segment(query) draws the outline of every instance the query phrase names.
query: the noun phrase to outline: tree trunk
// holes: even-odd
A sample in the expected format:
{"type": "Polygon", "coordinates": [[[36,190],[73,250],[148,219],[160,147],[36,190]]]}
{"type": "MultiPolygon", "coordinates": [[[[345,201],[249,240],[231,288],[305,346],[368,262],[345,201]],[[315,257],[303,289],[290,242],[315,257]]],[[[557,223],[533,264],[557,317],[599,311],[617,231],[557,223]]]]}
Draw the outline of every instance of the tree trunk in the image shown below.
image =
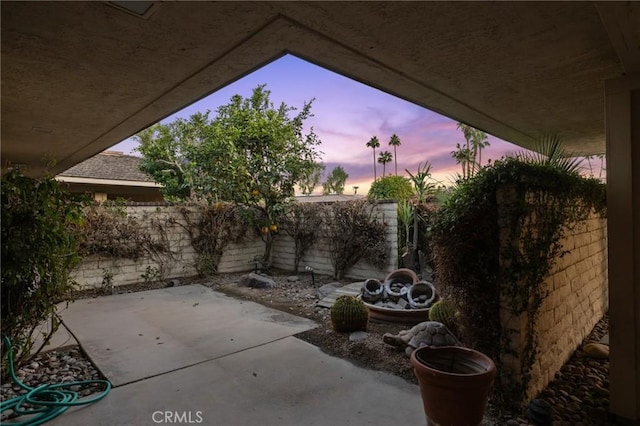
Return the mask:
{"type": "Polygon", "coordinates": [[[418,209],[417,203],[414,208],[413,229],[413,240],[411,244],[409,244],[407,248],[408,252],[408,268],[416,270],[416,266],[415,266],[418,261],[418,250],[419,230],[418,209]]]}
{"type": "Polygon", "coordinates": [[[376,174],[376,161],[375,148],[373,148],[373,152],[374,168],[374,182],[375,182],[377,177],[376,174]]]}
{"type": "Polygon", "coordinates": [[[394,154],[395,170],[395,176],[397,176],[397,158],[396,147],[394,144],[394,154]]]}
{"type": "Polygon", "coordinates": [[[273,238],[270,232],[265,240],[265,249],[263,257],[262,266],[263,271],[268,273],[271,268],[272,264],[272,250],[273,238]]]}

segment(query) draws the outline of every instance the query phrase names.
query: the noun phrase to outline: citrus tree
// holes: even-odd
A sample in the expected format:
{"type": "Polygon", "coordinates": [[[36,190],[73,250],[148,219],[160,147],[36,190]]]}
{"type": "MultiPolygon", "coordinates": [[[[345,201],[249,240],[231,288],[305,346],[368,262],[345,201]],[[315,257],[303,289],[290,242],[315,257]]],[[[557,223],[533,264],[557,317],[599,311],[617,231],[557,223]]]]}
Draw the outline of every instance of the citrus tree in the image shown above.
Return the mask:
{"type": "Polygon", "coordinates": [[[317,168],[316,161],[319,155],[317,146],[321,143],[312,129],[305,133],[303,127],[305,120],[311,117],[311,107],[313,100],[306,102],[297,114],[291,115],[296,109],[283,103],[276,107],[270,100],[270,91],[260,84],[247,99],[237,95],[233,96],[228,104],[219,107],[215,118],[209,119],[209,112],[193,114],[189,119],[179,119],[167,124],[158,124],[136,135],[140,145],[138,149],[143,156],[141,169],[163,185],[165,194],[174,199],[181,200],[191,199],[209,205],[223,200],[247,207],[247,219],[259,232],[265,244],[263,264],[267,269],[270,265],[272,241],[278,230],[277,221],[284,213],[287,204],[293,200],[295,186],[310,176],[317,168]]]}

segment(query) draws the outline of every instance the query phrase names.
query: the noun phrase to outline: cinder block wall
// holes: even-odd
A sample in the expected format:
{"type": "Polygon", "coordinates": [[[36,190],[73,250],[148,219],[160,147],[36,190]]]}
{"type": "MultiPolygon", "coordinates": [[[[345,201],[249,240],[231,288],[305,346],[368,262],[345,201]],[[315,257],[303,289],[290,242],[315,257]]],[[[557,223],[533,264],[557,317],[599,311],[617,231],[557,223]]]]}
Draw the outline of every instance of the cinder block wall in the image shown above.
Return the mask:
{"type": "Polygon", "coordinates": [[[257,237],[242,244],[236,244],[232,243],[227,246],[224,251],[218,267],[218,272],[223,273],[228,273],[249,271],[253,269],[255,256],[262,258],[265,248],[264,244],[260,238],[257,237]]]}
{"type": "MultiPolygon", "coordinates": [[[[376,278],[381,279],[397,268],[398,261],[397,222],[397,204],[393,202],[378,203],[374,208],[375,216],[387,224],[387,231],[385,238],[390,248],[387,264],[373,266],[362,260],[346,271],[345,278],[360,279],[376,278]]],[[[301,260],[299,267],[300,272],[304,271],[306,266],[310,266],[318,274],[333,275],[334,269],[331,262],[329,241],[320,238],[305,254],[301,260]]],[[[294,270],[295,248],[293,238],[283,233],[274,241],[273,254],[274,266],[284,270],[294,270]]]]}
{"type": "MultiPolygon", "coordinates": [[[[147,256],[135,261],[131,259],[94,256],[87,257],[74,269],[72,276],[81,288],[100,287],[106,275],[111,273],[114,287],[143,282],[147,268],[163,269],[163,278],[167,279],[197,275],[195,264],[197,256],[185,229],[186,223],[179,209],[183,207],[160,204],[149,203],[128,205],[126,209],[129,215],[136,218],[143,229],[151,233],[156,240],[161,236],[151,227],[151,219],[163,226],[170,249],[170,254],[158,254],[156,258],[147,256]]],[[[397,209],[395,203],[383,203],[376,207],[377,215],[388,224],[386,239],[390,245],[390,256],[387,265],[373,267],[362,261],[357,264],[347,272],[346,277],[360,279],[372,277],[383,277],[395,268],[397,261],[397,209]]],[[[218,268],[221,273],[241,272],[253,270],[255,256],[262,256],[264,252],[264,244],[258,236],[253,240],[240,244],[231,244],[225,249],[218,268]]],[[[332,275],[333,271],[329,256],[328,242],[319,241],[317,245],[311,248],[300,264],[303,271],[306,265],[311,266],[316,273],[332,275]]],[[[276,238],[272,252],[275,267],[287,270],[293,270],[293,240],[283,233],[276,238]]]]}
{"type": "MultiPolygon", "coordinates": [[[[186,223],[179,206],[149,203],[150,204],[133,204],[126,207],[127,214],[137,219],[143,229],[151,233],[154,239],[160,239],[160,235],[151,225],[151,219],[162,225],[165,231],[170,253],[144,257],[136,261],[132,259],[97,256],[86,257],[74,270],[72,276],[81,288],[100,287],[106,274],[112,274],[114,287],[142,282],[148,267],[162,270],[164,279],[192,276],[197,274],[195,267],[197,255],[191,243],[190,238],[185,229],[186,223]]],[[[261,239],[257,238],[244,244],[230,244],[224,252],[219,267],[219,272],[226,273],[252,270],[254,257],[263,253],[264,247],[261,239]]]]}
{"type": "Polygon", "coordinates": [[[148,267],[158,270],[163,269],[164,278],[172,278],[184,276],[191,276],[196,274],[194,263],[196,256],[188,235],[183,227],[187,225],[177,206],[172,206],[161,203],[141,203],[126,206],[127,214],[137,220],[143,230],[152,234],[155,239],[159,239],[159,234],[151,227],[151,219],[161,224],[166,231],[166,236],[170,253],[160,254],[155,258],[146,256],[136,261],[126,258],[117,258],[94,255],[83,259],[73,272],[72,276],[81,288],[100,287],[106,275],[110,273],[113,277],[113,285],[117,286],[143,282],[145,273],[148,267]],[[171,223],[174,219],[176,223],[171,223]]]}
{"type": "MultiPolygon", "coordinates": [[[[543,291],[548,293],[542,304],[536,332],[539,351],[532,368],[531,379],[527,391],[527,398],[533,398],[548,384],[577,347],[608,310],[607,240],[606,219],[593,215],[563,241],[564,248],[570,252],[558,260],[551,274],[543,283],[543,291]]],[[[503,331],[509,332],[510,337],[508,348],[518,355],[522,353],[527,322],[525,317],[512,318],[503,302],[501,313],[503,331]]],[[[518,356],[506,355],[502,358],[504,368],[517,379],[520,371],[520,360],[518,356]]]]}

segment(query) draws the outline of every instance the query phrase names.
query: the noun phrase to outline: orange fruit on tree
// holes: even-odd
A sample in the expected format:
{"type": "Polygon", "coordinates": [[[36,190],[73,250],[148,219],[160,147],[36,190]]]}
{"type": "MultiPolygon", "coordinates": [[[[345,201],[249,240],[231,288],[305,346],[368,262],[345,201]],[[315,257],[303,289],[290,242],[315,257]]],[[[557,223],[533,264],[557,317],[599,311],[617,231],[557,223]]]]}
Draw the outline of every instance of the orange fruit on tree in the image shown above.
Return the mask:
{"type": "Polygon", "coordinates": [[[273,224],[271,224],[269,228],[269,230],[273,232],[277,231],[278,228],[277,225],[273,224]]]}

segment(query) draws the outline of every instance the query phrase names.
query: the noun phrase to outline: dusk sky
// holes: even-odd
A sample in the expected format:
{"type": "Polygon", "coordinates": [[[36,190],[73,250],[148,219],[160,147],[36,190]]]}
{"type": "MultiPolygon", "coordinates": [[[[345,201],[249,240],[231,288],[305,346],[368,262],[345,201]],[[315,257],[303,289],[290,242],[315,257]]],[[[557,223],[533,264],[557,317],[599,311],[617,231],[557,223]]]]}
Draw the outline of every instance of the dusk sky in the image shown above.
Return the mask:
{"type": "MultiPolygon", "coordinates": [[[[349,175],[345,188],[345,194],[353,193],[352,186],[359,186],[358,193],[365,195],[373,178],[373,151],[365,146],[372,136],[377,136],[381,145],[376,154],[383,150],[394,151],[387,143],[393,133],[398,134],[402,144],[397,150],[398,174],[406,175],[405,169],[415,173],[419,163],[430,161],[434,178],[448,185],[453,181],[456,173],[460,172],[460,167],[451,156],[456,144],[464,142],[462,134],[456,127],[457,123],[453,120],[292,56],[287,55],[166,118],[162,122],[167,123],[178,117],[186,118],[199,111],[211,110],[214,118],[216,109],[221,105],[227,104],[233,95],[250,96],[253,89],[260,84],[266,84],[271,93],[271,99],[276,106],[283,102],[290,106],[300,108],[305,101],[315,98],[312,108],[313,117],[307,120],[305,127],[312,126],[322,143],[319,148],[328,174],[336,165],[341,165],[349,175]]],[[[483,164],[488,159],[498,159],[506,153],[520,151],[520,147],[489,135],[490,146],[482,152],[483,164]]],[[[109,149],[136,155],[135,141],[128,139],[109,149]]],[[[394,162],[387,164],[387,174],[394,173],[394,162]]],[[[376,163],[378,177],[382,174],[382,165],[376,163]]],[[[321,191],[320,185],[315,192],[321,191]]]]}

